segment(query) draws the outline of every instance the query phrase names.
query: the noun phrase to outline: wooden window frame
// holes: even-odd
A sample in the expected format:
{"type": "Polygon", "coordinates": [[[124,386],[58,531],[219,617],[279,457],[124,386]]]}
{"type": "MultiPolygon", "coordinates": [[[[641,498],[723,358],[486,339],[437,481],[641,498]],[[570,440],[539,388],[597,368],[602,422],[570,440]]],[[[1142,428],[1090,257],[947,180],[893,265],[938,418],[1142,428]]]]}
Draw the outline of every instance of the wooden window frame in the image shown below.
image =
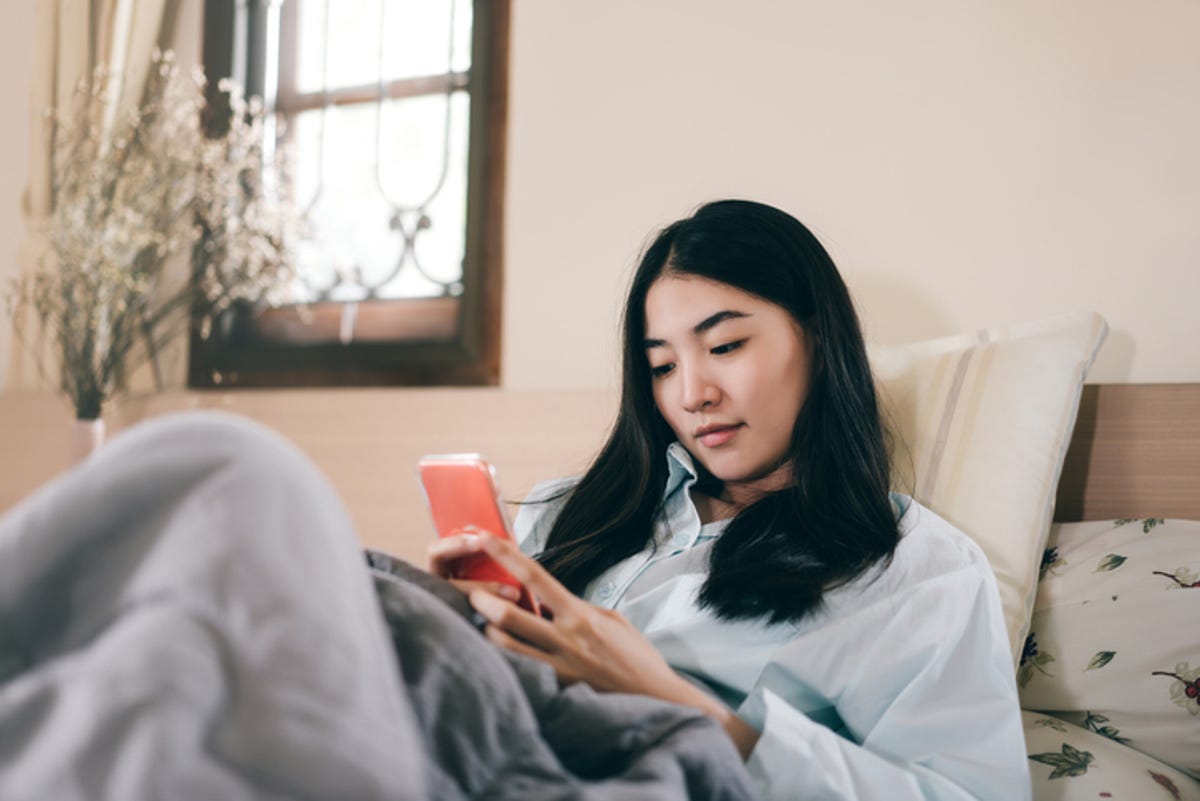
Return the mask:
{"type": "MultiPolygon", "coordinates": [[[[188,378],[190,388],[356,386],[498,385],[500,377],[500,347],[503,276],[503,225],[510,0],[473,0],[473,21],[466,244],[461,295],[443,298],[358,301],[355,311],[354,337],[348,344],[339,344],[343,303],[313,303],[302,309],[283,307],[254,315],[243,306],[220,319],[207,340],[200,337],[199,323],[192,325],[188,378]],[[256,336],[257,331],[290,332],[291,340],[285,343],[256,336]]],[[[264,57],[243,43],[261,39],[267,6],[279,0],[208,0],[205,5],[203,57],[212,103],[220,98],[215,88],[221,77],[232,76],[252,90],[263,85],[264,57]]],[[[387,86],[387,95],[401,97],[446,89],[446,82],[466,82],[466,76],[455,74],[435,80],[421,78],[395,81],[387,86]]],[[[379,98],[378,85],[331,91],[334,103],[379,98]]],[[[292,110],[313,99],[297,94],[284,100],[292,110]]],[[[209,124],[220,126],[219,110],[209,124]]]]}

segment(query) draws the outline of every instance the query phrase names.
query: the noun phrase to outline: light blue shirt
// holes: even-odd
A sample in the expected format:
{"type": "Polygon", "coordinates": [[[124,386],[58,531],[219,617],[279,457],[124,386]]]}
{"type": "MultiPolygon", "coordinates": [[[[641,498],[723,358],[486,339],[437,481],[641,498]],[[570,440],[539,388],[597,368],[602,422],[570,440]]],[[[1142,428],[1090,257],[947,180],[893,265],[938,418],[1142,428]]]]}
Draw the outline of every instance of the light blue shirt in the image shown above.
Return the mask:
{"type": "MultiPolygon", "coordinates": [[[[664,506],[651,546],[605,571],[588,586],[582,597],[594,604],[618,610],[652,642],[675,670],[702,683],[762,734],[746,764],[766,799],[998,799],[1030,799],[1031,791],[1015,682],[995,579],[981,550],[953,526],[906,496],[893,495],[903,537],[890,564],[826,594],[823,608],[799,622],[769,625],[762,621],[722,621],[695,603],[707,575],[711,548],[727,521],[702,524],[689,492],[697,477],[690,455],[678,442],[668,448],[669,473],[664,506]]],[[[566,495],[555,500],[523,504],[513,525],[524,552],[540,553],[566,495]]],[[[568,491],[577,479],[561,479],[537,485],[530,502],[568,491]]]]}

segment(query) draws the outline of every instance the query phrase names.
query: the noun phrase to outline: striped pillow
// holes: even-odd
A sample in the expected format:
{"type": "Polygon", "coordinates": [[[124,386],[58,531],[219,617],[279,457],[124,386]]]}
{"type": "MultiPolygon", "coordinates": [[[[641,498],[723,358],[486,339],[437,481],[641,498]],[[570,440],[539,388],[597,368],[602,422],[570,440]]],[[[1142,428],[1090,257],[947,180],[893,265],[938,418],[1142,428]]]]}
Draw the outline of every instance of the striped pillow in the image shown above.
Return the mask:
{"type": "Polygon", "coordinates": [[[983,548],[997,577],[1015,668],[1029,627],[1041,557],[1051,521],[1056,488],[1075,419],[1084,379],[1109,328],[1096,312],[1061,315],[1045,320],[899,346],[871,347],[871,357],[884,406],[899,442],[896,451],[897,486],[959,527],[983,548]]]}

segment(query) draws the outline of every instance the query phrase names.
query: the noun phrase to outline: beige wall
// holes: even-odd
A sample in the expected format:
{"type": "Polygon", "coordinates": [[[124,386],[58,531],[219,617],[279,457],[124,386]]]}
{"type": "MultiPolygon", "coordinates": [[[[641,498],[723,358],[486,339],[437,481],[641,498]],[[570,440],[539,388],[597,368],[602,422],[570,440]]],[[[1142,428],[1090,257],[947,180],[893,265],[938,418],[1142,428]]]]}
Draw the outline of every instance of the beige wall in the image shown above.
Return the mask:
{"type": "Polygon", "coordinates": [[[859,301],[871,338],[896,342],[1081,309],[1099,310],[1113,330],[1091,377],[1097,381],[1200,381],[1200,60],[1200,5],[1193,0],[1060,0],[912,0],[904,3],[693,0],[516,0],[513,22],[504,375],[510,387],[587,387],[610,381],[617,305],[638,249],[648,232],[710,197],[741,195],[779,204],[807,222],[831,250],[859,301]]]}
{"type": "MultiPolygon", "coordinates": [[[[1092,376],[1103,381],[1200,381],[1200,190],[1200,53],[1200,5],[1192,0],[1109,1],[919,0],[903,3],[692,0],[514,0],[507,218],[504,384],[515,389],[603,387],[612,380],[617,309],[633,262],[648,233],[706,199],[736,194],[779,204],[807,222],[829,247],[860,302],[870,338],[890,343],[1086,308],[1100,310],[1114,330],[1092,376]]],[[[0,101],[13,112],[0,133],[0,281],[12,273],[19,237],[18,205],[29,128],[17,112],[28,107],[34,4],[15,3],[0,33],[0,101]]],[[[0,321],[0,367],[8,358],[8,321],[0,321]]]]}

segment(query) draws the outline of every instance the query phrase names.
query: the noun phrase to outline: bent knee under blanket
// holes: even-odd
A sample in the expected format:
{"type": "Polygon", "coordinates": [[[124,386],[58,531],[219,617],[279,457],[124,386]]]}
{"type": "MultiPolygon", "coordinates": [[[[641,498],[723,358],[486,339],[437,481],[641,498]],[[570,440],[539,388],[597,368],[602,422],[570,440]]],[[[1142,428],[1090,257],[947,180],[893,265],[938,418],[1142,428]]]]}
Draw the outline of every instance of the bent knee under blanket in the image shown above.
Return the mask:
{"type": "Polygon", "coordinates": [[[714,722],[696,712],[644,698],[593,693],[583,684],[560,689],[548,666],[499,651],[468,623],[463,598],[449,585],[375,553],[367,570],[342,503],[316,469],[292,446],[261,427],[228,415],[194,412],[145,422],[113,440],[92,459],[44,488],[0,519],[0,799],[293,798],[367,799],[544,798],[748,798],[754,792],[734,749],[714,722]]]}

